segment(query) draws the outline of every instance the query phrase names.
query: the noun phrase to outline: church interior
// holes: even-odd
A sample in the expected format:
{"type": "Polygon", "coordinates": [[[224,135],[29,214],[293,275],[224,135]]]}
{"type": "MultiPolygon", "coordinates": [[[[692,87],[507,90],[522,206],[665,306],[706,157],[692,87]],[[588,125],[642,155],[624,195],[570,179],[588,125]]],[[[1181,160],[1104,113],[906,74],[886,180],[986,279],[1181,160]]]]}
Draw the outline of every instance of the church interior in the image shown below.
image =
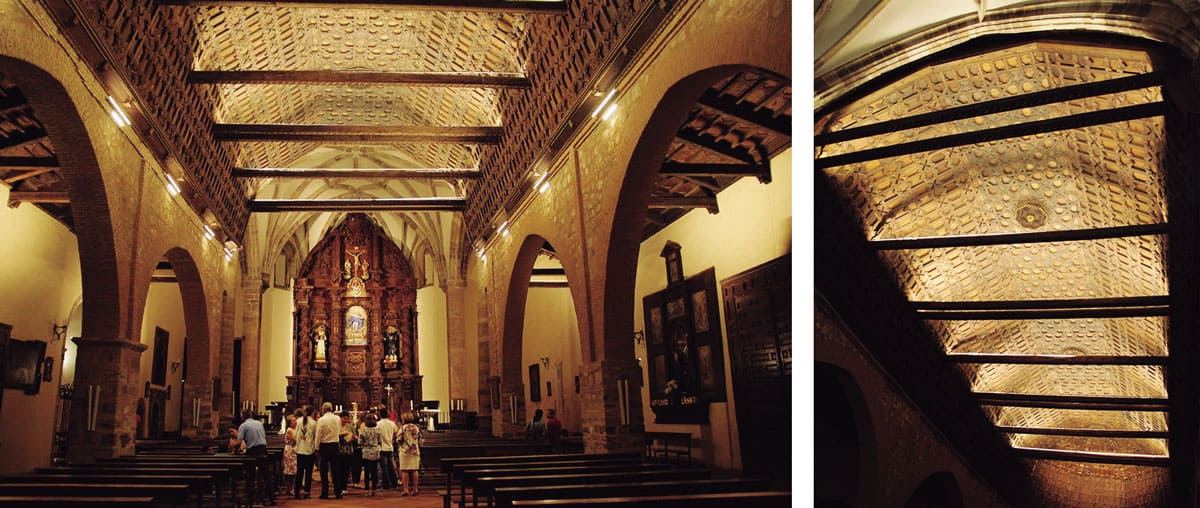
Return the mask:
{"type": "MultiPolygon", "coordinates": [[[[452,459],[512,448],[540,457],[553,452],[633,460],[626,477],[674,479],[660,506],[785,506],[791,501],[793,432],[791,371],[792,203],[792,3],[785,0],[386,0],[373,2],[314,0],[0,0],[0,284],[0,506],[163,506],[165,498],[252,505],[293,502],[279,481],[287,414],[328,402],[354,421],[382,406],[398,421],[412,416],[425,431],[422,497],[464,478],[452,459]],[[264,424],[270,455],[233,457],[224,449],[227,432],[251,420],[264,424]],[[564,431],[561,443],[528,443],[527,422],[553,410],[564,431]],[[172,491],[154,471],[169,469],[188,487],[172,491]],[[221,491],[221,478],[244,473],[246,484],[221,491]],[[137,474],[137,490],[114,474],[137,474]]],[[[1138,291],[1165,292],[1166,242],[1118,245],[1144,264],[1113,273],[1108,288],[1136,279],[1138,291]]],[[[1111,213],[1166,214],[1158,166],[1151,164],[1124,175],[1140,186],[1129,207],[1111,213]]],[[[595,477],[577,497],[643,506],[651,495],[614,474],[606,491],[595,477]]],[[[1165,319],[1155,317],[1126,325],[1148,341],[1134,352],[1166,355],[1165,319]]],[[[874,106],[837,97],[823,126],[837,132],[874,106]]],[[[1158,154],[1168,139],[1161,122],[1146,120],[1124,135],[1146,138],[1142,159],[1158,154]]],[[[1130,368],[1122,388],[1166,391],[1156,366],[1130,368]]],[[[836,194],[869,201],[875,188],[842,181],[836,194]]],[[[1129,49],[1131,65],[1151,71],[1153,56],[1129,49]]]]}
{"type": "Polygon", "coordinates": [[[1197,431],[1200,414],[1197,371],[1197,184],[1194,171],[1200,156],[1200,5],[1193,1],[950,1],[861,1],[816,3],[814,22],[814,121],[813,248],[813,482],[816,506],[921,506],[1183,507],[1197,505],[1197,431]]]}

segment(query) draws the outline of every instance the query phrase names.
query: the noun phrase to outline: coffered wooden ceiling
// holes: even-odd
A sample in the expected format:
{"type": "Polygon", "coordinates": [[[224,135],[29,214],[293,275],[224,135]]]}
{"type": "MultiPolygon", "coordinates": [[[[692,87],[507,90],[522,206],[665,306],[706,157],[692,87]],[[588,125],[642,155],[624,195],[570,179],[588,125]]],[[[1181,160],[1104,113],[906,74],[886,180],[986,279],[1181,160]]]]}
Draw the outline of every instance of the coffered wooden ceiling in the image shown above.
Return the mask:
{"type": "Polygon", "coordinates": [[[38,119],[21,90],[0,72],[0,180],[11,187],[7,206],[20,206],[20,202],[34,204],[72,230],[74,226],[70,210],[66,184],[60,170],[53,146],[42,123],[38,119]]]}
{"type": "Polygon", "coordinates": [[[971,55],[918,69],[882,89],[846,104],[818,119],[815,166],[833,181],[841,200],[857,213],[862,235],[890,268],[916,319],[923,320],[969,384],[975,401],[1019,456],[1088,464],[1089,474],[1121,475],[1127,466],[1171,465],[1171,399],[1165,367],[1170,363],[1171,294],[1167,268],[1168,214],[1165,169],[1164,72],[1145,51],[1079,43],[1035,42],[971,55]]]}

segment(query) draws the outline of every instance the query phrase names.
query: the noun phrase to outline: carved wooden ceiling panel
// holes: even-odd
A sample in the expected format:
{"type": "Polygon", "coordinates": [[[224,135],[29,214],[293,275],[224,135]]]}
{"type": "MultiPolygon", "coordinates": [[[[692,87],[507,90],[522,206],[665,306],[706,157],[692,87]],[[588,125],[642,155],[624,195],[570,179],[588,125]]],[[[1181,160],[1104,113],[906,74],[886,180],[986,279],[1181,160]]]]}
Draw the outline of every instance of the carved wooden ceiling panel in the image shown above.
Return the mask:
{"type": "Polygon", "coordinates": [[[524,73],[525,61],[521,50],[525,42],[525,16],[509,14],[415,10],[284,7],[263,8],[259,7],[193,7],[198,48],[193,66],[194,70],[325,70],[524,73]]]}
{"type": "MultiPolygon", "coordinates": [[[[880,251],[916,310],[945,309],[925,318],[997,426],[1073,429],[1165,430],[1167,421],[1161,408],[1136,409],[1168,398],[1161,360],[1138,361],[1111,357],[1165,357],[1168,320],[1144,299],[1169,295],[1166,266],[1167,238],[1161,231],[1090,237],[1088,231],[1166,224],[1167,216],[1164,175],[1160,168],[1165,148],[1164,119],[1150,110],[1163,100],[1161,89],[1153,83],[1094,93],[1067,94],[1060,89],[1152,73],[1155,69],[1145,52],[1067,43],[1032,43],[929,66],[840,108],[818,122],[819,135],[941,112],[945,120],[916,127],[900,124],[860,138],[818,143],[817,160],[850,160],[823,168],[859,217],[868,241],[963,238],[966,245],[888,249],[880,251]],[[1023,97],[1057,97],[1024,107],[988,106],[960,116],[944,116],[956,108],[1023,97]],[[1029,240],[1021,234],[1085,231],[1079,238],[1029,240]],[[1081,355],[1094,355],[1125,364],[1052,363],[1081,355]],[[1018,355],[1019,361],[962,360],[965,354],[1018,355]],[[1011,240],[973,243],[990,235],[1014,235],[1011,240]],[[1058,128],[1021,129],[1056,121],[1058,128]],[[1101,402],[1121,407],[1100,411],[1101,402]],[[1116,305],[1122,313],[1096,309],[1116,305]],[[879,156],[862,155],[884,147],[879,156]]],[[[1166,439],[1150,437],[1122,438],[1006,432],[1012,446],[1120,454],[1167,455],[1166,439]]]]}
{"type": "Polygon", "coordinates": [[[37,206],[72,230],[74,226],[70,206],[66,199],[67,186],[57,162],[54,147],[42,123],[37,117],[25,96],[15,84],[0,73],[0,179],[11,188],[8,206],[20,206],[19,203],[28,202],[25,206],[37,206]]]}
{"type": "Polygon", "coordinates": [[[306,85],[290,84],[286,85],[228,84],[220,87],[220,101],[213,118],[220,123],[272,123],[295,124],[372,125],[456,126],[501,126],[501,117],[496,103],[497,95],[496,89],[394,86],[306,85]]]}

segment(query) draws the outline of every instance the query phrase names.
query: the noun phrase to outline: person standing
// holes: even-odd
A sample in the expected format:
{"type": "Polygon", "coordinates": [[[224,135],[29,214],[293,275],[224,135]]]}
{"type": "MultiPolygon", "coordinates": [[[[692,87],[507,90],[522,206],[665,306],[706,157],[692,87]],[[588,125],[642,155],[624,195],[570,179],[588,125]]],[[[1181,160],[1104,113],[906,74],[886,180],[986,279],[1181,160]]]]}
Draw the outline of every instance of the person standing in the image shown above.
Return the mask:
{"type": "Polygon", "coordinates": [[[341,412],[341,426],[339,438],[338,455],[338,459],[340,462],[341,479],[340,483],[335,482],[335,485],[340,485],[339,493],[344,495],[346,489],[350,478],[350,471],[354,464],[356,450],[358,446],[357,431],[352,422],[348,411],[341,412]]]}
{"type": "Polygon", "coordinates": [[[540,408],[535,410],[533,418],[527,425],[526,429],[527,439],[534,442],[542,442],[545,438],[545,422],[542,420],[543,416],[543,412],[540,408]]]}
{"type": "Polygon", "coordinates": [[[546,442],[550,445],[552,453],[558,453],[561,449],[561,442],[563,431],[561,421],[556,418],[556,409],[549,409],[547,412],[547,419],[545,423],[545,432],[546,442]]]}
{"type": "Polygon", "coordinates": [[[377,426],[379,430],[381,438],[379,463],[382,488],[387,489],[393,489],[397,487],[395,472],[393,468],[394,452],[394,443],[396,439],[397,429],[395,422],[388,418],[388,411],[386,407],[379,407],[377,426]]]}
{"type": "Polygon", "coordinates": [[[297,469],[294,486],[294,498],[300,499],[302,490],[305,498],[310,497],[312,477],[318,446],[316,435],[316,420],[311,417],[311,408],[307,406],[296,410],[294,414],[297,420],[295,433],[296,437],[297,469]]]}
{"type": "MultiPolygon", "coordinates": [[[[236,440],[245,451],[245,455],[252,457],[267,457],[267,447],[265,427],[259,420],[255,419],[253,410],[247,409],[242,412],[243,422],[238,426],[236,440]]],[[[265,461],[255,461],[257,488],[262,490],[258,494],[264,499],[274,502],[274,494],[267,468],[264,467],[265,461]]]]}
{"type": "Polygon", "coordinates": [[[320,474],[322,485],[322,494],[319,499],[330,499],[329,495],[331,487],[336,498],[341,499],[344,488],[340,485],[344,476],[340,470],[340,461],[338,457],[339,439],[341,432],[341,419],[333,411],[333,405],[329,402],[324,402],[321,407],[323,415],[318,420],[316,426],[316,434],[321,462],[320,467],[320,474]]]}
{"type": "Polygon", "coordinates": [[[283,472],[285,484],[294,484],[297,471],[297,462],[298,458],[296,450],[296,436],[295,429],[297,421],[295,416],[288,414],[286,418],[284,437],[285,446],[283,453],[283,472]]]}
{"type": "Polygon", "coordinates": [[[414,496],[418,494],[419,486],[420,446],[423,440],[420,427],[415,424],[413,414],[406,411],[403,415],[403,425],[398,429],[397,448],[402,488],[402,496],[409,495],[414,496]]]}
{"type": "Polygon", "coordinates": [[[364,488],[369,489],[370,496],[375,496],[378,485],[378,464],[380,459],[381,437],[378,425],[378,419],[374,413],[367,413],[364,419],[364,425],[359,434],[359,440],[362,456],[364,475],[363,482],[364,488]]]}

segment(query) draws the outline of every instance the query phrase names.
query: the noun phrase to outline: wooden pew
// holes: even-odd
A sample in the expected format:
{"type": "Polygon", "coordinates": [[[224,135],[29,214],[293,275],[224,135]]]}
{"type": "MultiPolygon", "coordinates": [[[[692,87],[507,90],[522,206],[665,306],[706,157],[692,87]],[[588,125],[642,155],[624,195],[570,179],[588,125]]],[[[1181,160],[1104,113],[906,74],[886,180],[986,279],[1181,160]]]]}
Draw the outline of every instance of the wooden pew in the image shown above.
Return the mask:
{"type": "Polygon", "coordinates": [[[122,462],[129,463],[162,464],[174,463],[219,464],[237,463],[245,467],[243,473],[246,487],[254,496],[249,496],[251,504],[258,499],[258,494],[264,494],[264,500],[273,504],[277,480],[277,476],[282,474],[282,449],[276,454],[272,455],[269,450],[267,456],[255,456],[220,454],[216,455],[206,454],[140,454],[104,460],[100,463],[122,462]],[[260,477],[265,481],[259,490],[258,481],[260,477]]]}
{"type": "Polygon", "coordinates": [[[0,496],[0,507],[11,508],[44,508],[48,506],[59,508],[153,508],[155,505],[153,497],[101,497],[55,496],[0,496]]]}
{"type": "Polygon", "coordinates": [[[0,496],[64,496],[102,498],[109,497],[152,497],[155,506],[170,505],[182,507],[188,505],[189,489],[186,484],[135,484],[131,483],[115,484],[46,483],[2,483],[0,487],[0,496]]]}
{"type": "Polygon", "coordinates": [[[0,476],[0,484],[31,483],[79,483],[91,485],[100,484],[182,484],[188,485],[189,497],[195,497],[198,506],[202,506],[205,496],[213,492],[214,482],[210,476],[202,475],[166,475],[162,476],[142,475],[96,475],[74,474],[25,474],[0,476]]]}
{"type": "Polygon", "coordinates": [[[458,466],[513,463],[511,464],[563,462],[594,461],[598,463],[609,462],[640,461],[641,457],[638,453],[618,453],[586,454],[539,454],[504,456],[461,457],[441,460],[441,470],[446,476],[446,485],[444,507],[449,508],[450,500],[453,490],[453,484],[458,466]]]}
{"type": "Polygon", "coordinates": [[[471,486],[474,493],[474,486],[478,478],[500,476],[546,476],[590,473],[623,472],[662,470],[669,469],[668,465],[661,464],[623,463],[592,463],[564,466],[532,466],[528,463],[508,464],[477,467],[469,466],[457,466],[455,470],[460,484],[460,503],[465,502],[465,492],[467,487],[471,486]]]}
{"type": "Polygon", "coordinates": [[[522,500],[513,503],[514,508],[525,507],[550,507],[603,508],[653,506],[657,508],[791,508],[791,493],[784,491],[761,491],[755,492],[720,493],[682,495],[642,496],[633,496],[597,498],[537,500],[522,500]]]}
{"type": "Polygon", "coordinates": [[[544,486],[555,485],[625,482],[634,483],[652,481],[711,479],[711,471],[707,469],[688,469],[672,469],[633,471],[614,471],[598,473],[590,473],[530,476],[526,475],[514,475],[483,477],[475,478],[472,483],[472,506],[478,507],[478,498],[483,496],[491,507],[494,498],[494,490],[500,488],[544,486]]]}
{"type": "Polygon", "coordinates": [[[230,502],[235,506],[239,503],[240,499],[237,495],[236,482],[237,477],[234,472],[227,468],[209,467],[137,467],[133,464],[117,464],[109,466],[97,465],[83,465],[41,468],[34,469],[34,473],[38,475],[79,474],[87,474],[133,476],[205,475],[212,479],[218,506],[222,495],[222,490],[228,490],[230,502]]]}
{"type": "Polygon", "coordinates": [[[652,495],[671,495],[736,492],[764,491],[769,489],[770,480],[763,478],[727,478],[721,479],[627,483],[601,483],[502,488],[494,489],[494,505],[498,508],[510,508],[515,501],[546,499],[562,499],[619,497],[634,493],[641,496],[652,495]]]}
{"type": "Polygon", "coordinates": [[[256,494],[256,472],[265,457],[255,457],[224,455],[192,457],[188,458],[178,457],[146,457],[134,455],[101,460],[96,463],[103,466],[138,467],[157,467],[180,468],[184,469],[200,467],[209,468],[213,467],[229,469],[234,480],[230,483],[231,489],[237,490],[237,479],[241,480],[248,507],[258,500],[256,494]]]}

